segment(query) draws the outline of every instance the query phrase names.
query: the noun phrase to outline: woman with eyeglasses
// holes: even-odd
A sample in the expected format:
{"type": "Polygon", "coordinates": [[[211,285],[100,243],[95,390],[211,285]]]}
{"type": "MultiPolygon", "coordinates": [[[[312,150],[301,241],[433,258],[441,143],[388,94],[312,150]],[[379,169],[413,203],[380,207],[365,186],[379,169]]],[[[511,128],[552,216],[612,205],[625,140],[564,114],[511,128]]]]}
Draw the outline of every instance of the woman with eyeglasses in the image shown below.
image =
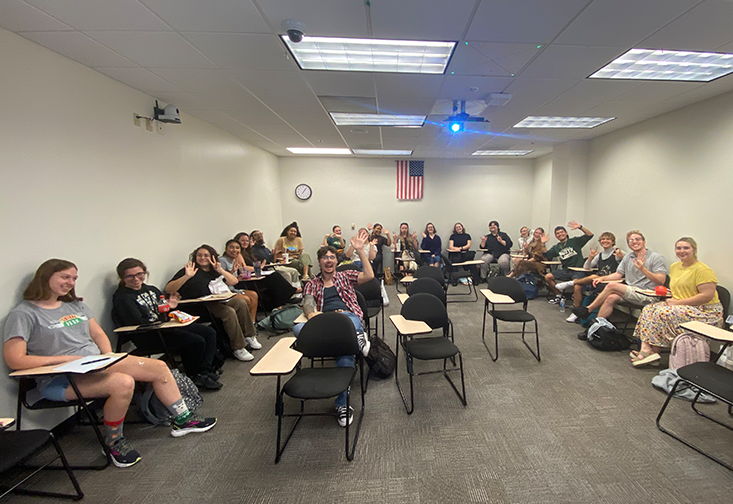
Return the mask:
{"type": "MultiPolygon", "coordinates": [[[[140,259],[128,258],[120,262],[116,269],[120,282],[119,287],[113,295],[112,320],[117,327],[138,325],[155,322],[158,318],[158,303],[163,294],[157,287],[144,283],[148,276],[146,265],[140,259]]],[[[216,349],[216,330],[200,324],[191,324],[184,327],[166,329],[159,331],[168,349],[180,353],[185,371],[197,386],[206,390],[218,390],[223,386],[218,380],[219,373],[212,367],[216,349]]],[[[164,351],[156,335],[149,333],[133,333],[130,338],[138,349],[147,353],[154,353],[164,351]]],[[[178,307],[179,293],[170,294],[169,303],[172,310],[178,307]]]]}

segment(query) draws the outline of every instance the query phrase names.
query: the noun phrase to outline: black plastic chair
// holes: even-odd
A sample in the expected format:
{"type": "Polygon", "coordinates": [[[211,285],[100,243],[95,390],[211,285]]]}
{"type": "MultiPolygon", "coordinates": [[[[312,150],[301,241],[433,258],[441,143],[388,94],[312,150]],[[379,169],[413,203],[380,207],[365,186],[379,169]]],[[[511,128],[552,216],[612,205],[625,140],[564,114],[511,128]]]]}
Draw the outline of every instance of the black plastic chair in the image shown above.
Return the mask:
{"type": "Polygon", "coordinates": [[[18,480],[18,476],[12,484],[0,486],[0,499],[11,493],[35,496],[61,498],[68,498],[74,500],[81,500],[84,495],[74,474],[65,456],[53,434],[49,431],[43,430],[29,430],[25,431],[0,431],[0,474],[12,469],[17,468],[32,470],[31,474],[27,474],[18,480]],[[19,488],[28,480],[45,468],[54,469],[64,469],[68,476],[76,492],[71,494],[19,488]],[[40,466],[28,466],[24,464],[49,446],[53,446],[57,454],[49,461],[40,466]],[[62,467],[49,465],[59,459],[61,460],[62,467]]]}
{"type": "MultiPolygon", "coordinates": [[[[452,262],[447,256],[443,255],[443,260],[445,265],[446,289],[450,283],[461,284],[460,280],[465,278],[469,282],[466,286],[469,290],[466,292],[453,293],[447,292],[447,296],[472,296],[474,299],[452,299],[448,298],[449,302],[474,302],[478,300],[478,294],[475,283],[473,279],[475,275],[469,270],[462,267],[455,267],[452,262]]],[[[468,266],[472,269],[475,269],[475,266],[468,266]]],[[[471,255],[471,259],[466,260],[473,260],[471,255]]]]}
{"type": "Polygon", "coordinates": [[[447,284],[443,273],[440,268],[424,265],[426,266],[422,266],[415,271],[414,276],[416,279],[423,278],[431,278],[437,281],[441,286],[443,290],[447,292],[447,284]]]}
{"type": "Polygon", "coordinates": [[[445,304],[433,295],[426,293],[416,293],[408,298],[402,307],[401,314],[406,320],[417,320],[425,322],[431,329],[441,329],[444,333],[440,336],[427,336],[415,337],[397,332],[395,375],[395,379],[399,392],[408,415],[414,412],[414,404],[413,376],[442,373],[451,386],[463,405],[466,406],[465,383],[462,356],[460,351],[453,341],[453,335],[448,333],[448,319],[445,304]],[[398,375],[399,353],[401,347],[405,351],[406,365],[410,383],[410,403],[409,407],[404,393],[400,384],[398,375]],[[415,373],[413,363],[414,359],[421,360],[443,360],[443,368],[438,370],[415,373]],[[460,393],[448,374],[452,371],[460,371],[462,392],[460,393]],[[448,367],[448,360],[453,360],[457,355],[459,366],[448,367]]]}
{"type": "MultiPolygon", "coordinates": [[[[374,331],[375,336],[379,336],[379,324],[376,318],[381,312],[382,326],[382,338],[384,338],[384,318],[383,299],[381,293],[381,285],[377,279],[373,279],[368,282],[356,286],[355,290],[361,292],[364,296],[367,306],[367,312],[364,313],[365,317],[369,319],[375,318],[374,331]]],[[[369,324],[371,330],[371,321],[369,324]]]]}
{"type": "Polygon", "coordinates": [[[730,417],[733,406],[733,371],[718,365],[713,362],[699,362],[676,369],[680,378],[674,385],[670,391],[656,419],[656,426],[662,431],[703,455],[721,465],[729,470],[733,471],[733,466],[725,462],[687,441],[661,425],[661,419],[670,401],[677,390],[683,387],[692,387],[698,391],[691,404],[693,411],[699,415],[733,431],[733,427],[702,412],[695,407],[701,393],[708,394],[728,405],[728,413],[730,417]]]}
{"type": "Polygon", "coordinates": [[[540,353],[538,327],[536,318],[527,311],[528,301],[522,284],[513,278],[505,277],[499,277],[491,280],[489,284],[489,290],[496,294],[503,294],[510,297],[515,303],[522,303],[522,309],[496,309],[496,305],[487,300],[482,330],[482,341],[493,361],[497,360],[499,355],[498,350],[498,321],[518,323],[522,323],[522,331],[502,331],[506,334],[522,334],[522,341],[536,359],[540,362],[540,353]],[[495,356],[491,351],[485,340],[485,315],[487,312],[493,317],[493,330],[495,337],[495,356]],[[534,324],[536,340],[536,352],[531,348],[525,339],[526,323],[533,322],[534,324]]]}
{"type": "Polygon", "coordinates": [[[343,264],[339,264],[336,268],[336,271],[341,272],[349,270],[361,271],[363,270],[356,265],[357,264],[351,263],[341,263],[343,264]]]}
{"type": "MultiPolygon", "coordinates": [[[[350,390],[352,381],[356,374],[356,369],[349,367],[312,367],[300,367],[280,390],[276,400],[276,412],[278,416],[277,445],[276,464],[280,458],[301,419],[305,416],[335,416],[335,413],[304,413],[306,400],[333,398],[346,390],[347,393],[347,410],[350,405],[350,390]],[[300,412],[285,415],[283,398],[284,394],[300,401],[300,412]],[[281,447],[282,422],[284,417],[297,418],[281,447]]],[[[297,338],[295,349],[311,360],[325,358],[336,358],[347,355],[355,355],[355,365],[359,367],[361,398],[361,409],[351,449],[349,451],[350,431],[348,421],[345,430],[345,449],[347,461],[353,460],[365,410],[364,387],[363,357],[359,348],[354,327],[350,319],[341,313],[327,312],[312,318],[303,327],[297,338]]]]}
{"type": "Polygon", "coordinates": [[[408,295],[411,295],[419,293],[427,293],[435,296],[442,301],[444,305],[447,305],[447,298],[445,290],[438,281],[430,277],[422,277],[409,284],[407,290],[408,295]]]}

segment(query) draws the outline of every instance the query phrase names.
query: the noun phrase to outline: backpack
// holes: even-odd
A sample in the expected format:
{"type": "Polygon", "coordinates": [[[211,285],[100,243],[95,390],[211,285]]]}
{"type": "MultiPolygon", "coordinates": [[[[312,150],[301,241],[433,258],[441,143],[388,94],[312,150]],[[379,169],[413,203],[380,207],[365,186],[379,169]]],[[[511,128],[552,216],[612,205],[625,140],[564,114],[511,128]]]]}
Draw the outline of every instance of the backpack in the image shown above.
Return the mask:
{"type": "Polygon", "coordinates": [[[381,339],[376,337],[371,340],[371,346],[368,354],[365,359],[370,368],[372,375],[379,378],[388,378],[394,371],[396,361],[396,357],[389,346],[381,339]]]}
{"type": "MultiPolygon", "coordinates": [[[[173,420],[173,416],[157,397],[155,394],[151,383],[146,383],[142,392],[135,393],[135,400],[142,415],[147,421],[155,425],[163,425],[170,426],[173,420]]],[[[181,373],[175,368],[171,372],[176,382],[182,397],[189,411],[193,412],[203,405],[203,399],[197,387],[189,377],[181,373]]]]}
{"type": "Polygon", "coordinates": [[[604,351],[619,351],[628,349],[630,347],[631,343],[625,334],[613,327],[609,327],[602,325],[596,328],[590,335],[588,340],[590,345],[599,350],[604,351]]]}
{"type": "Polygon", "coordinates": [[[531,273],[525,273],[521,275],[516,279],[522,284],[524,289],[526,296],[528,300],[537,298],[539,290],[537,286],[536,281],[534,277],[531,273]]]}
{"type": "Polygon", "coordinates": [[[669,369],[677,369],[684,366],[698,362],[708,362],[710,359],[710,350],[708,342],[689,333],[683,333],[674,339],[671,347],[669,361],[669,369]]]}
{"type": "Polygon", "coordinates": [[[292,330],[295,324],[294,322],[296,318],[303,313],[302,309],[298,306],[294,305],[288,305],[273,310],[269,316],[257,323],[257,328],[273,333],[283,333],[292,330]]]}

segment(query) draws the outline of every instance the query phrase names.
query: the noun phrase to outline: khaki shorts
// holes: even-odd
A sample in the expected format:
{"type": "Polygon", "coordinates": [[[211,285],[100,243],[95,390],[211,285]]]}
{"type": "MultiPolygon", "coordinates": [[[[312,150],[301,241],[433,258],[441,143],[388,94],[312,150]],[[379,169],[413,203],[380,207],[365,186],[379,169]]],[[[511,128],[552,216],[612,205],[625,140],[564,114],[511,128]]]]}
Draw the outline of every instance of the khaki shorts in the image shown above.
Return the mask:
{"type": "Polygon", "coordinates": [[[625,292],[622,299],[627,302],[639,305],[647,305],[652,303],[658,300],[657,298],[639,293],[640,290],[645,290],[636,287],[627,285],[625,292]]]}

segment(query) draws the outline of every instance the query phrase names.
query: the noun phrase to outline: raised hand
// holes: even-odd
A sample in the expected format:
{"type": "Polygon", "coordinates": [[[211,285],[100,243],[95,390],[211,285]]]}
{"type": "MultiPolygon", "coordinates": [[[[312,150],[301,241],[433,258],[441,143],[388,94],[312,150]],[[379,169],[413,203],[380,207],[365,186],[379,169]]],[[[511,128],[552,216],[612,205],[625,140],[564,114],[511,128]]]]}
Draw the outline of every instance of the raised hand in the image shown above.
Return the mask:
{"type": "Polygon", "coordinates": [[[634,264],[635,267],[640,270],[640,271],[644,269],[644,266],[646,258],[644,255],[644,257],[636,258],[633,260],[634,264]]]}
{"type": "Polygon", "coordinates": [[[177,292],[175,292],[169,295],[169,304],[171,309],[175,309],[178,305],[179,300],[181,299],[181,295],[177,292]]]}
{"type": "Polygon", "coordinates": [[[547,232],[543,232],[541,236],[541,241],[544,245],[545,244],[549,241],[549,236],[545,233],[547,232]]]}
{"type": "Polygon", "coordinates": [[[233,270],[242,269],[245,267],[245,262],[241,254],[240,254],[234,259],[233,264],[233,270]]]}
{"type": "Polygon", "coordinates": [[[614,251],[614,255],[619,259],[621,259],[623,258],[625,254],[624,253],[620,248],[616,248],[614,251]]]}
{"type": "Polygon", "coordinates": [[[184,268],[184,277],[185,275],[188,279],[189,278],[193,277],[196,273],[198,269],[193,261],[188,261],[184,268]]]}
{"type": "Polygon", "coordinates": [[[506,246],[506,242],[497,232],[497,241],[498,241],[504,246],[506,246]]]}
{"type": "Polygon", "coordinates": [[[598,247],[594,247],[589,250],[589,258],[592,259],[599,253],[598,251],[598,247]]]}
{"type": "Polygon", "coordinates": [[[363,251],[364,246],[367,242],[369,238],[368,232],[362,230],[357,233],[356,236],[351,237],[350,241],[351,245],[356,251],[361,250],[363,251]]]}
{"type": "Polygon", "coordinates": [[[567,225],[572,229],[576,230],[580,228],[582,226],[573,220],[570,220],[567,225]]]}
{"type": "Polygon", "coordinates": [[[209,261],[212,267],[216,272],[221,274],[223,271],[220,262],[216,261],[213,257],[209,257],[209,261]]]}

